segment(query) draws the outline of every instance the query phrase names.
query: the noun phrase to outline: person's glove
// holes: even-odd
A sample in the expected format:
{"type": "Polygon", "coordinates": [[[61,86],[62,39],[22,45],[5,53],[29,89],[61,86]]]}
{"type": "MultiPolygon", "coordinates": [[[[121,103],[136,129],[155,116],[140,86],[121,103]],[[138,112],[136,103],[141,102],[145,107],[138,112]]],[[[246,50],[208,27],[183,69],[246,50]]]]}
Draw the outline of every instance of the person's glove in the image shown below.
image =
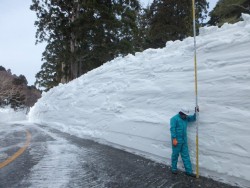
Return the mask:
{"type": "Polygon", "coordinates": [[[197,106],[197,111],[195,106],[195,112],[199,112],[199,106],[197,106]]]}
{"type": "Polygon", "coordinates": [[[172,142],[173,142],[173,146],[177,146],[178,142],[176,138],[174,138],[172,142]]]}

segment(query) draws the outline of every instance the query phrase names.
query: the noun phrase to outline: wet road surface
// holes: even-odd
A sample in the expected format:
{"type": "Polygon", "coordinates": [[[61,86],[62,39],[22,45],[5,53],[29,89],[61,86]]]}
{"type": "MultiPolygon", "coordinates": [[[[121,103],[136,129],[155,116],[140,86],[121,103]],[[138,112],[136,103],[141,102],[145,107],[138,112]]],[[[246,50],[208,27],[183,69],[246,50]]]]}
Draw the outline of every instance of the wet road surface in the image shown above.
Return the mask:
{"type": "Polygon", "coordinates": [[[15,154],[27,141],[27,129],[32,136],[28,148],[12,162],[0,169],[0,188],[11,188],[34,187],[45,188],[49,187],[54,188],[58,187],[63,188],[71,188],[75,187],[88,188],[181,188],[232,188],[233,186],[227,185],[207,178],[201,177],[198,179],[188,177],[180,171],[177,175],[173,175],[169,167],[130,153],[104,145],[95,142],[90,140],[80,138],[45,126],[39,125],[28,126],[15,124],[10,126],[4,130],[0,130],[0,162],[4,161],[15,154]]]}

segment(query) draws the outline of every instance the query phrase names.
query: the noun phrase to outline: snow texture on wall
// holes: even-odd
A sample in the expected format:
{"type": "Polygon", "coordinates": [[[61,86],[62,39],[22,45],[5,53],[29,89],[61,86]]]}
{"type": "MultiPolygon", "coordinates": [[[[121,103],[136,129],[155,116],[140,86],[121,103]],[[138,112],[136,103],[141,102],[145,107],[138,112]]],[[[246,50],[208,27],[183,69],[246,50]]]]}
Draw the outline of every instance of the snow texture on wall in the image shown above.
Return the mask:
{"type": "MultiPolygon", "coordinates": [[[[194,80],[194,58],[193,38],[189,37],[182,41],[168,41],[166,47],[161,49],[148,49],[143,52],[121,58],[117,58],[67,84],[56,87],[43,95],[31,110],[28,118],[33,122],[45,123],[51,126],[81,137],[90,137],[104,143],[127,150],[166,164],[170,164],[171,152],[171,146],[169,126],[169,119],[177,113],[181,106],[187,106],[194,110],[195,103],[194,80]]],[[[201,28],[200,34],[197,38],[198,94],[200,112],[197,124],[190,124],[188,131],[189,144],[191,159],[195,170],[195,145],[196,125],[199,125],[199,148],[200,174],[209,177],[232,184],[248,188],[250,184],[250,65],[250,15],[243,15],[244,20],[233,25],[225,24],[221,28],[215,27],[201,28]]],[[[183,165],[179,161],[179,168],[183,169],[183,165]]]]}

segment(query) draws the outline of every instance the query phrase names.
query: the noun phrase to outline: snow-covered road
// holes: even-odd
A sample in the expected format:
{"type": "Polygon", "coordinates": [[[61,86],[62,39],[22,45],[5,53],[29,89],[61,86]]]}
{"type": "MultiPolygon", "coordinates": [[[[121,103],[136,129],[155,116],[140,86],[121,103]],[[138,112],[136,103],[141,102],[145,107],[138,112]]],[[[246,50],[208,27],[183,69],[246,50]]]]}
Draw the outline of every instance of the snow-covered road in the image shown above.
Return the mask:
{"type": "Polygon", "coordinates": [[[80,138],[43,125],[19,124],[10,124],[8,125],[1,125],[0,137],[1,143],[0,148],[1,152],[0,159],[0,164],[7,159],[15,155],[16,151],[20,150],[27,141],[27,131],[32,136],[28,146],[25,151],[12,162],[0,169],[0,187],[37,187],[42,188],[73,187],[90,188],[88,187],[109,188],[122,188],[131,187],[135,188],[160,187],[213,187],[230,188],[231,186],[213,181],[213,180],[205,178],[196,179],[187,177],[181,172],[177,175],[171,175],[169,167],[127,152],[104,145],[102,145],[90,140],[80,138]]]}

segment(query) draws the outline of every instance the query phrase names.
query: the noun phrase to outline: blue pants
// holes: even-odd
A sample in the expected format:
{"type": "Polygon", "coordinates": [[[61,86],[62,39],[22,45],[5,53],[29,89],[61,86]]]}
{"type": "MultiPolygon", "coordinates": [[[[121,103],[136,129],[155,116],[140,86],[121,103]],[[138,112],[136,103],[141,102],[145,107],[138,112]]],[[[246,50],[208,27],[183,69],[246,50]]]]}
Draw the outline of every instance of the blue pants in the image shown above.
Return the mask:
{"type": "Polygon", "coordinates": [[[176,171],[177,169],[177,165],[179,154],[180,152],[182,160],[183,161],[186,173],[192,173],[192,167],[189,154],[188,147],[187,143],[179,143],[174,147],[172,144],[172,155],[171,159],[172,165],[172,171],[176,171]]]}

